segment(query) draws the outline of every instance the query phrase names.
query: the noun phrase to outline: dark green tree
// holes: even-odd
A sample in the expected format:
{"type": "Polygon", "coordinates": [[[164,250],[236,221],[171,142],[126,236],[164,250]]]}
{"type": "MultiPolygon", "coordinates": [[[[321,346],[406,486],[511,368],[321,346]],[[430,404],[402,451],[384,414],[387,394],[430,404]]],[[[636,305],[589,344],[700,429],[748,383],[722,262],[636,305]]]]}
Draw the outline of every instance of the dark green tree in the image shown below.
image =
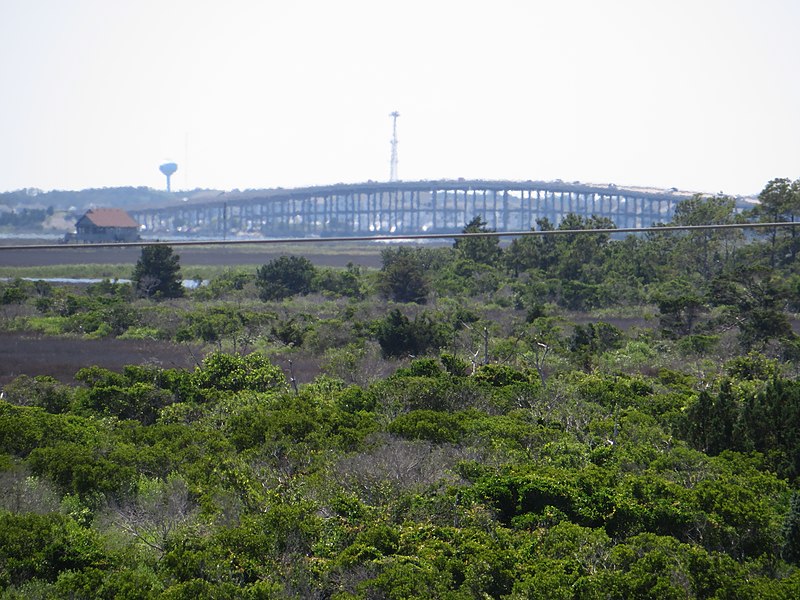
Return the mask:
{"type": "Polygon", "coordinates": [[[493,265],[498,261],[502,253],[499,244],[499,238],[495,236],[485,235],[480,235],[494,232],[486,227],[487,223],[483,220],[481,216],[476,216],[467,224],[461,232],[465,234],[475,234],[475,237],[469,237],[459,238],[455,241],[454,246],[455,250],[465,258],[480,264],[493,265]]]}
{"type": "Polygon", "coordinates": [[[791,498],[789,511],[785,518],[782,530],[783,538],[782,556],[784,560],[796,564],[800,564],[800,492],[795,491],[791,498]]]}
{"type": "Polygon", "coordinates": [[[135,267],[132,277],[133,284],[138,294],[148,298],[175,298],[184,296],[184,290],[180,273],[179,255],[175,254],[170,246],[157,245],[143,247],[140,258],[135,267]]]}
{"type": "MultiPolygon", "coordinates": [[[[753,211],[754,215],[762,222],[776,223],[783,222],[795,222],[800,216],[800,179],[793,182],[786,178],[778,178],[770,181],[759,194],[759,204],[753,211]]],[[[769,247],[770,266],[774,267],[783,262],[792,263],[798,251],[800,244],[795,228],[781,229],[774,227],[766,230],[769,247]]]]}
{"type": "Polygon", "coordinates": [[[304,257],[294,256],[282,256],[264,265],[257,270],[256,279],[256,284],[260,291],[259,295],[263,301],[280,300],[298,294],[308,294],[311,290],[315,272],[315,268],[311,261],[304,257]]]}
{"type": "MultiPolygon", "coordinates": [[[[605,273],[603,266],[607,253],[610,237],[606,232],[599,234],[567,234],[555,236],[556,253],[558,257],[555,274],[561,279],[579,281],[583,283],[598,283],[605,273]]],[[[587,218],[570,212],[559,224],[558,230],[567,231],[593,229],[615,229],[616,225],[609,218],[593,216],[587,218]]]]}
{"type": "Polygon", "coordinates": [[[716,397],[706,390],[701,391],[696,401],[689,405],[685,413],[688,439],[695,448],[710,455],[717,455],[726,450],[741,450],[742,446],[737,425],[740,410],[732,389],[730,380],[725,380],[722,385],[720,390],[716,397]]]}
{"type": "Polygon", "coordinates": [[[752,449],[767,455],[773,469],[781,477],[797,478],[800,474],[800,384],[792,380],[776,378],[756,395],[745,398],[741,408],[741,422],[742,432],[746,436],[747,450],[752,449]]]}
{"type": "Polygon", "coordinates": [[[62,413],[69,407],[73,390],[69,386],[62,384],[52,377],[43,375],[32,377],[21,375],[2,388],[8,401],[21,406],[38,406],[51,413],[62,413]]]}
{"type": "Polygon", "coordinates": [[[616,326],[602,322],[595,323],[576,324],[569,340],[569,349],[573,354],[577,363],[586,369],[591,368],[592,358],[606,351],[619,348],[624,338],[624,333],[616,326]]]}
{"type": "Polygon", "coordinates": [[[419,356],[445,346],[445,337],[440,326],[426,314],[419,315],[412,321],[396,308],[378,324],[377,339],[385,357],[419,356]]]}
{"type": "Polygon", "coordinates": [[[326,293],[353,298],[362,298],[364,294],[361,282],[363,275],[361,267],[357,266],[350,262],[345,269],[336,269],[332,268],[322,269],[318,269],[315,275],[313,283],[314,289],[322,293],[326,293]]]}
{"type": "Polygon", "coordinates": [[[13,304],[21,304],[25,302],[29,296],[28,289],[30,287],[28,283],[21,279],[17,278],[7,286],[0,286],[0,304],[4,305],[13,304]]]}
{"type": "Polygon", "coordinates": [[[97,567],[102,565],[101,542],[96,534],[79,532],[69,518],[57,513],[41,515],[32,513],[24,514],[4,513],[0,517],[0,590],[5,590],[11,585],[19,585],[34,579],[52,582],[56,580],[60,574],[69,570],[78,570],[88,567],[97,567]]]}
{"type": "MultiPolygon", "coordinates": [[[[733,260],[735,248],[743,241],[743,234],[738,230],[692,230],[679,235],[672,248],[673,261],[680,270],[689,273],[697,273],[706,278],[718,273],[733,260]]],[[[731,224],[735,222],[735,199],[725,196],[705,197],[699,194],[678,203],[673,220],[674,225],[696,226],[720,224],[731,224]]]]}
{"type": "MultiPolygon", "coordinates": [[[[508,270],[516,276],[525,271],[536,268],[544,272],[549,271],[558,260],[555,237],[551,235],[527,235],[513,240],[504,254],[504,261],[508,270]]],[[[536,221],[540,231],[551,231],[555,228],[548,218],[541,218],[536,221]]],[[[533,232],[537,228],[532,228],[533,232]]]]}
{"type": "Polygon", "coordinates": [[[422,261],[417,251],[402,247],[395,250],[385,250],[382,254],[383,265],[379,283],[380,291],[384,297],[399,302],[425,304],[429,290],[429,284],[422,261]]]}
{"type": "Polygon", "coordinates": [[[726,277],[720,277],[712,282],[713,304],[727,308],[727,320],[739,327],[739,341],[745,350],[763,350],[772,339],[787,342],[796,338],[787,313],[789,294],[785,280],[768,269],[755,267],[740,269],[726,277]]]}
{"type": "Polygon", "coordinates": [[[682,277],[665,282],[654,289],[651,298],[657,305],[660,313],[659,318],[662,331],[665,336],[674,339],[693,334],[698,321],[707,310],[704,294],[695,281],[682,277]]]}

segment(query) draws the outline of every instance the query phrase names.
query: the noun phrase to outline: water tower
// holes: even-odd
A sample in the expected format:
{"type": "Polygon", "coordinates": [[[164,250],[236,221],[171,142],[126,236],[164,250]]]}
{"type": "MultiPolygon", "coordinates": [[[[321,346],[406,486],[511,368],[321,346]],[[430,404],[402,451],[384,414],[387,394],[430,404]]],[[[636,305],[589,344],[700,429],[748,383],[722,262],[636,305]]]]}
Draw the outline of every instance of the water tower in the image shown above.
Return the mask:
{"type": "Polygon", "coordinates": [[[160,165],[159,169],[166,177],[166,191],[171,192],[170,178],[177,170],[177,164],[173,162],[167,162],[160,165]]]}

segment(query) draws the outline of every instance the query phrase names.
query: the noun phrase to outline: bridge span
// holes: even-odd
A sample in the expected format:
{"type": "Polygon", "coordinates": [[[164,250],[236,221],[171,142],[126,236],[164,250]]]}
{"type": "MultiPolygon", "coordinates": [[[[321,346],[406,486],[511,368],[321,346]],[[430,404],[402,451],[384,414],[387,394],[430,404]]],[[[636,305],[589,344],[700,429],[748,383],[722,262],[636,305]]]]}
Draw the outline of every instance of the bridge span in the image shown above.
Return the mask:
{"type": "Polygon", "coordinates": [[[128,211],[141,226],[144,235],[160,235],[182,233],[216,237],[235,235],[258,235],[266,237],[290,237],[439,233],[458,232],[476,216],[480,216],[490,229],[498,231],[527,231],[536,226],[537,219],[547,218],[556,225],[569,213],[610,218],[619,228],[645,227],[671,221],[677,203],[692,196],[690,192],[560,182],[463,180],[450,180],[377,182],[225,193],[161,207],[132,209],[128,211]]]}

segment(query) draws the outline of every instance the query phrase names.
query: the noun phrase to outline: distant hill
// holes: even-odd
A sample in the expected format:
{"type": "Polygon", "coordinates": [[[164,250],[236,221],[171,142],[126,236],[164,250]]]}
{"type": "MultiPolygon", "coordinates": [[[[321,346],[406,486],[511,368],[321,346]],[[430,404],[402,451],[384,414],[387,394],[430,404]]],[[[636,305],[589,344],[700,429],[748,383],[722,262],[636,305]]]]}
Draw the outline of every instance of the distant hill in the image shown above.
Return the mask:
{"type": "Polygon", "coordinates": [[[0,205],[10,210],[18,208],[52,208],[61,211],[66,211],[72,208],[79,213],[93,207],[127,208],[145,206],[155,206],[174,203],[177,197],[192,197],[197,194],[207,194],[209,190],[195,190],[176,194],[145,187],[115,187],[113,188],[94,188],[77,191],[69,191],[55,190],[47,192],[33,188],[28,188],[11,192],[0,193],[0,205]]]}

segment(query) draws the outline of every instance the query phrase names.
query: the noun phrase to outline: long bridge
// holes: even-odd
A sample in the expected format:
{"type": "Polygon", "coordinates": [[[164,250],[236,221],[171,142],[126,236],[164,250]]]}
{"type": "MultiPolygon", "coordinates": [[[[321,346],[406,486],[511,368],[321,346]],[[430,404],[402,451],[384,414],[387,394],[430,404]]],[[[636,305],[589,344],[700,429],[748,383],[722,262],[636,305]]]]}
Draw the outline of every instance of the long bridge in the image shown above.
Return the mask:
{"type": "Polygon", "coordinates": [[[535,227],[537,219],[546,218],[556,225],[569,213],[610,218],[619,228],[645,227],[671,221],[677,204],[693,195],[689,192],[575,183],[532,181],[457,180],[374,182],[295,188],[220,193],[164,206],[128,210],[132,217],[138,221],[145,236],[183,233],[214,237],[233,235],[288,236],[292,237],[438,233],[458,232],[476,216],[480,216],[489,228],[500,232],[529,230],[535,227]]]}

